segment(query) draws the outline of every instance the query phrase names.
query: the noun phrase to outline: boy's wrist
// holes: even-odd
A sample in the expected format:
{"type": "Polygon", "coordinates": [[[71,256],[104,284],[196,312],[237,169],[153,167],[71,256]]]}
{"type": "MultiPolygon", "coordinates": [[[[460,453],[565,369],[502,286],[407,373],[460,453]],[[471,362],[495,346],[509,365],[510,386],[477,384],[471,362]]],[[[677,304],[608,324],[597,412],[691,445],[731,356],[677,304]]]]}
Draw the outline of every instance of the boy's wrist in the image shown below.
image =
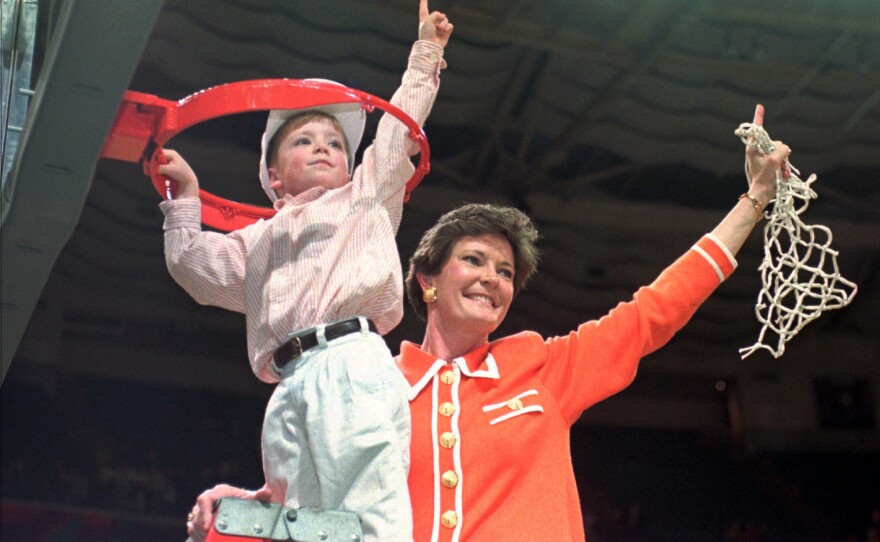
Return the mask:
{"type": "Polygon", "coordinates": [[[190,185],[186,187],[182,187],[177,195],[173,199],[199,198],[199,190],[197,187],[193,189],[190,185]]]}
{"type": "Polygon", "coordinates": [[[444,50],[442,46],[429,40],[420,40],[415,42],[409,58],[408,69],[414,69],[431,73],[437,72],[448,67],[443,57],[444,50]]]}
{"type": "Polygon", "coordinates": [[[420,38],[415,41],[414,47],[419,50],[426,53],[435,53],[441,56],[445,50],[443,46],[436,42],[430,39],[424,38],[420,38]]]}
{"type": "Polygon", "coordinates": [[[165,200],[160,203],[160,208],[165,215],[164,228],[166,230],[176,228],[201,228],[201,201],[196,197],[185,197],[171,200],[165,200]]]}

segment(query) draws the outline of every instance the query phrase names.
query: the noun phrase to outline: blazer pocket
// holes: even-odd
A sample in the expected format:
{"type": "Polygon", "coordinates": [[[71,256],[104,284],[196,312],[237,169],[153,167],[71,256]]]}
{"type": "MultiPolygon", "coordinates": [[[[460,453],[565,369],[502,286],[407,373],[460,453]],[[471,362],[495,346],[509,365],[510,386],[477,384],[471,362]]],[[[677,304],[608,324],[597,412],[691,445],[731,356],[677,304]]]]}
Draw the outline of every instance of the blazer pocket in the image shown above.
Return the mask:
{"type": "Polygon", "coordinates": [[[521,415],[533,413],[543,413],[543,408],[540,404],[524,405],[521,398],[532,396],[538,396],[538,391],[534,389],[530,389],[517,395],[506,401],[483,406],[482,409],[485,412],[490,412],[502,409],[510,410],[493,419],[489,423],[493,425],[521,415]]]}

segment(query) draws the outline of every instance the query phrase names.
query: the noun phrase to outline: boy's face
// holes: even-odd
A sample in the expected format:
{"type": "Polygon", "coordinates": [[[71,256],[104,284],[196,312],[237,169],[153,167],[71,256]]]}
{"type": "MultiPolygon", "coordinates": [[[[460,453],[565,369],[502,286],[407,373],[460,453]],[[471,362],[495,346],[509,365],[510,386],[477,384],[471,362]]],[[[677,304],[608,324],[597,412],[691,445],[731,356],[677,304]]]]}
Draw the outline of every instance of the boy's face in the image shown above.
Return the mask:
{"type": "Polygon", "coordinates": [[[275,162],[267,169],[271,188],[282,198],[286,193],[295,196],[313,187],[320,186],[330,189],[342,187],[348,182],[348,167],[344,136],[339,132],[331,121],[324,119],[317,119],[305,123],[289,132],[279,144],[275,162]]]}

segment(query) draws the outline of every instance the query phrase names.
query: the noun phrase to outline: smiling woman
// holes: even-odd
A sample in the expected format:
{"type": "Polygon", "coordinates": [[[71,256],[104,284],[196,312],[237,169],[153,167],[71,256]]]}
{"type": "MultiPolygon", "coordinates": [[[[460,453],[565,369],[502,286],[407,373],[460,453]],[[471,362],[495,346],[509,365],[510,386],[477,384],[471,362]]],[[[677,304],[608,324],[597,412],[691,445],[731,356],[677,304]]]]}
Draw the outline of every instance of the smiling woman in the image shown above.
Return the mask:
{"type": "MultiPolygon", "coordinates": [[[[413,508],[414,540],[525,541],[584,540],[583,520],[569,447],[569,429],[585,409],[625,388],[633,380],[640,358],[663,345],[690,317],[700,304],[734,268],[732,254],[715,235],[706,236],[655,281],[600,320],[585,323],[568,335],[546,339],[531,331],[489,342],[489,336],[501,324],[513,298],[536,268],[536,232],[528,218],[516,209],[485,205],[466,205],[443,216],[423,237],[411,261],[406,283],[410,302],[427,321],[422,345],[404,342],[397,362],[410,384],[409,396],[412,421],[411,463],[409,485],[413,508]],[[520,520],[540,516],[541,522],[520,520]]],[[[735,213],[753,222],[744,206],[735,213]]]]}
{"type": "MultiPolygon", "coordinates": [[[[537,233],[528,217],[516,209],[489,205],[465,205],[444,215],[422,238],[411,260],[405,286],[410,302],[427,323],[422,345],[403,342],[397,362],[408,382],[412,429],[409,487],[413,511],[415,541],[584,541],[585,533],[569,444],[570,428],[584,410],[626,388],[634,379],[641,358],[663,346],[690,318],[705,299],[735,270],[735,254],[762,215],[740,199],[724,220],[649,284],[599,320],[586,322],[567,335],[545,338],[530,330],[489,342],[489,336],[502,323],[513,299],[535,270],[537,233]]],[[[749,193],[766,202],[775,195],[775,177],[788,151],[782,143],[771,157],[747,153],[752,175],[749,193]]],[[[756,109],[757,122],[764,111],[756,109]]]]}
{"type": "Polygon", "coordinates": [[[429,347],[436,341],[440,350],[445,349],[443,337],[469,337],[482,328],[487,336],[498,327],[505,318],[514,294],[514,256],[510,244],[504,236],[492,233],[462,238],[456,242],[441,273],[435,276],[417,275],[418,282],[423,290],[434,288],[434,300],[427,305],[428,318],[436,324],[431,329],[439,334],[434,340],[426,335],[425,346],[429,347]]]}

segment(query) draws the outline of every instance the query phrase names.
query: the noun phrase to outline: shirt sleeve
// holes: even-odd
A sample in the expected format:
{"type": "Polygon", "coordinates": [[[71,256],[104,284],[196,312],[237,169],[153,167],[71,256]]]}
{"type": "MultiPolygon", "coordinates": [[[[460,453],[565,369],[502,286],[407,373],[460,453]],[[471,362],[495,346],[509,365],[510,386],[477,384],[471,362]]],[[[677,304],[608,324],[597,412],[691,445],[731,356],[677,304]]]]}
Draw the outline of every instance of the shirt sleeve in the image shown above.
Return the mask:
{"type": "Polygon", "coordinates": [[[199,199],[194,197],[163,201],[159,206],[165,215],[164,234],[166,264],[171,275],[177,283],[199,303],[205,305],[212,305],[238,312],[244,312],[245,243],[241,230],[224,235],[219,233],[201,230],[201,204],[199,199]]]}
{"type": "Polygon", "coordinates": [[[583,324],[566,336],[550,338],[546,341],[547,361],[538,372],[541,380],[555,396],[564,415],[570,423],[574,423],[582,412],[594,404],[626,388],[634,380],[640,359],[667,343],[678,330],[682,328],[706,299],[735,269],[736,261],[727,249],[711,235],[707,235],[659,275],[653,283],[638,290],[631,301],[619,304],[604,317],[583,324]]]}
{"type": "MultiPolygon", "coordinates": [[[[399,227],[404,189],[415,169],[409,157],[418,152],[418,144],[409,137],[409,130],[403,122],[386,113],[382,117],[378,125],[374,142],[365,150],[361,163],[354,172],[353,182],[363,190],[375,193],[377,198],[387,209],[391,217],[395,230],[399,227]]],[[[403,111],[420,126],[424,124],[433,106],[439,87],[439,72],[447,66],[442,58],[443,48],[439,45],[422,39],[414,43],[408,62],[408,67],[402,78],[402,83],[389,102],[403,111]]]]}

